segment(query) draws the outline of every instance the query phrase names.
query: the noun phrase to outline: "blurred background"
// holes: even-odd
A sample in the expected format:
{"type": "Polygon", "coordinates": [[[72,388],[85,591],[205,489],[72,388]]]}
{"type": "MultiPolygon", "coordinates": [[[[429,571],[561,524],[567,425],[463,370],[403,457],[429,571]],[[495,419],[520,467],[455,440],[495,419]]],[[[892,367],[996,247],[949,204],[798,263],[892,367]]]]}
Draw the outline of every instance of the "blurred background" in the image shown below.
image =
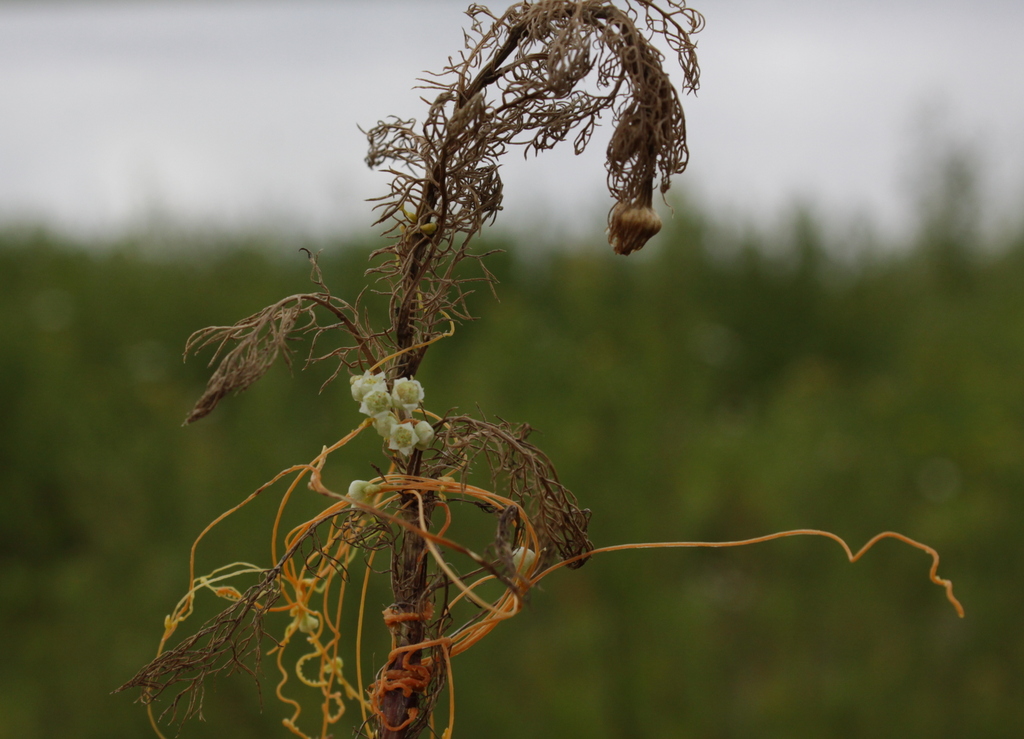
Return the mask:
{"type": "MultiPolygon", "coordinates": [[[[664,232],[638,255],[616,259],[601,234],[607,208],[599,139],[588,156],[508,160],[506,212],[481,246],[507,250],[489,262],[501,285],[472,297],[476,321],[432,349],[421,373],[431,409],[475,410],[530,424],[569,487],[592,512],[594,543],[737,539],[800,527],[828,528],[857,546],[879,530],[898,530],[937,548],[968,614],[962,622],[927,576],[928,556],[887,541],[854,566],[828,540],[792,539],[739,550],[621,553],[548,578],[526,611],[456,661],[457,736],[732,737],[1018,737],[1024,734],[1021,525],[1024,520],[1024,289],[1024,108],[1019,3],[867,2],[843,8],[800,0],[705,0],[708,28],[699,38],[704,87],[686,102],[693,162],[671,196],[664,232]]],[[[384,193],[385,179],[364,169],[359,129],[388,114],[419,115],[413,79],[458,50],[461,2],[196,2],[0,2],[0,634],[0,737],[145,737],[152,733],[132,695],[110,693],[154,654],[164,620],[187,585],[187,549],[203,525],[285,467],[309,459],[358,422],[344,382],[319,393],[330,367],[289,373],[282,367],[193,427],[179,426],[206,381],[205,356],[182,365],[179,352],[192,330],[236,320],[310,284],[302,246],[317,252],[333,292],[354,299],[377,236],[365,198],[384,193]]],[[[250,679],[237,676],[210,684],[203,720],[184,724],[180,737],[285,736],[268,663],[261,700],[250,679]]],[[[203,544],[200,569],[248,558],[266,563],[271,497],[203,544]]],[[[368,476],[371,445],[331,459],[336,480],[368,476]]],[[[371,593],[371,614],[389,602],[382,589],[371,593]]]]}

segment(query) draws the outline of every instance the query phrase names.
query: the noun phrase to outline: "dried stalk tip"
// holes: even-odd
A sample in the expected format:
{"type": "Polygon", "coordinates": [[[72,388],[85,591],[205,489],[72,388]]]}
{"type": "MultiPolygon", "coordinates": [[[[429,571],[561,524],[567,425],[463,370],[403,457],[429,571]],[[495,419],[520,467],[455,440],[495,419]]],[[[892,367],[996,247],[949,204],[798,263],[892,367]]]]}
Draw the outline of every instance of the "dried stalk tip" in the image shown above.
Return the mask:
{"type": "Polygon", "coordinates": [[[657,234],[662,228],[662,220],[651,206],[619,202],[613,207],[609,220],[608,234],[610,243],[617,254],[627,255],[642,248],[650,238],[657,234]]]}

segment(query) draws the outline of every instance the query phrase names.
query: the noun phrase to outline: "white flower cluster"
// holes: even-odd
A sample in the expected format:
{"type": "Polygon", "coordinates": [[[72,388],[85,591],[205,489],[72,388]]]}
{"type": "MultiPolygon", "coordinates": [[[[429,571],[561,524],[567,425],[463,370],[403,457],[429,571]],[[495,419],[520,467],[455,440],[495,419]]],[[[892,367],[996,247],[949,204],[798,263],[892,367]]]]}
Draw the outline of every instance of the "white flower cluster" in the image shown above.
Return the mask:
{"type": "Polygon", "coordinates": [[[396,380],[389,394],[384,373],[371,374],[367,372],[362,375],[354,375],[350,379],[353,400],[360,402],[360,412],[374,419],[374,427],[382,437],[389,442],[389,448],[407,456],[415,449],[425,450],[434,439],[434,429],[426,420],[399,419],[395,411],[411,412],[421,405],[424,397],[424,389],[419,381],[403,377],[396,380]]]}

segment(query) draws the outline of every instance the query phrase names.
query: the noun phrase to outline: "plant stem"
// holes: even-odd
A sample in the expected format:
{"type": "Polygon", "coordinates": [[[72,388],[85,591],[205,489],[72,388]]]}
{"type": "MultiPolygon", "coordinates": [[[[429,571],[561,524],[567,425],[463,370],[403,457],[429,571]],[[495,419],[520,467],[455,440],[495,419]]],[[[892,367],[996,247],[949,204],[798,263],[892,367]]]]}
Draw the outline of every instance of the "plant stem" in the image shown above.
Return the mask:
{"type": "MultiPolygon", "coordinates": [[[[419,618],[400,621],[391,626],[394,645],[400,649],[425,641],[426,615],[429,611],[427,600],[428,557],[424,539],[420,536],[407,531],[402,535],[401,546],[392,553],[392,586],[394,601],[390,610],[399,614],[415,613],[419,618]]],[[[420,691],[410,691],[408,695],[401,689],[393,689],[384,693],[380,701],[382,720],[376,735],[382,739],[408,739],[420,732],[409,732],[416,723],[409,718],[414,708],[419,715],[423,710],[420,691]]],[[[401,511],[404,518],[414,525],[430,527],[433,506],[431,500],[425,496],[421,498],[411,494],[403,494],[401,511]]],[[[383,676],[393,671],[406,673],[411,665],[419,665],[423,659],[421,650],[402,651],[385,666],[383,676]]],[[[415,452],[409,460],[406,473],[410,475],[418,475],[420,465],[420,452],[415,452]]]]}

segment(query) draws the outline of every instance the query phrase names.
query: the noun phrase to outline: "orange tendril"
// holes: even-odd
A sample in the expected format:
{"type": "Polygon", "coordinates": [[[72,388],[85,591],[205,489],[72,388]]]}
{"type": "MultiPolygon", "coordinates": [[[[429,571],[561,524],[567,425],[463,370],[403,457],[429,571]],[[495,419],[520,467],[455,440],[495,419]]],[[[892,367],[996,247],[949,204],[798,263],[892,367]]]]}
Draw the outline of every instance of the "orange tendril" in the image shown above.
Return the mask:
{"type": "Polygon", "coordinates": [[[571,563],[595,554],[634,549],[693,548],[720,548],[744,546],[761,543],[794,536],[819,536],[831,539],[840,544],[851,563],[855,563],[880,540],[887,538],[893,538],[929,554],[932,558],[932,565],[929,571],[929,578],[931,582],[944,588],[947,598],[962,619],[966,614],[961,603],[954,595],[952,582],[936,575],[940,559],[937,551],[933,548],[897,532],[887,531],[875,535],[855,553],[841,537],[828,531],[813,529],[796,529],[743,540],[719,542],[665,542],[616,545],[594,549],[581,555],[570,558],[551,566],[530,581],[532,585],[556,570],[571,563]]]}

